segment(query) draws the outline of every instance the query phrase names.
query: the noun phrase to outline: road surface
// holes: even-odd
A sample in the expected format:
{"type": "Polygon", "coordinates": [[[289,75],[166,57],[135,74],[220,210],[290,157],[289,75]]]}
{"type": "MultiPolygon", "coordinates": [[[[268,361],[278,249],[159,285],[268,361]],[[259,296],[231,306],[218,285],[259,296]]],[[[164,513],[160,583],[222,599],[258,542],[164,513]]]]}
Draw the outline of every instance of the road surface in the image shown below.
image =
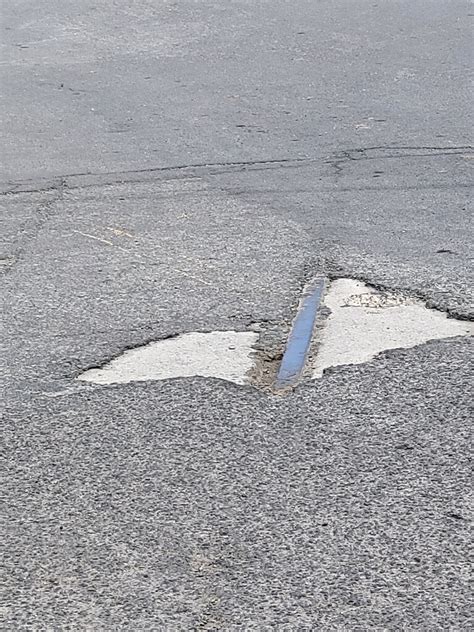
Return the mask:
{"type": "Polygon", "coordinates": [[[471,626],[466,555],[469,521],[467,498],[472,381],[470,339],[455,338],[385,353],[362,365],[338,367],[282,396],[212,378],[187,378],[110,386],[85,385],[75,380],[81,373],[145,343],[192,331],[246,331],[257,325],[267,331],[287,331],[304,284],[315,275],[352,278],[418,298],[456,318],[472,319],[470,176],[473,155],[467,71],[472,61],[471,4],[455,0],[325,0],[203,1],[5,0],[2,7],[2,281],[5,311],[3,369],[7,479],[4,627],[9,630],[468,630],[471,626]]]}

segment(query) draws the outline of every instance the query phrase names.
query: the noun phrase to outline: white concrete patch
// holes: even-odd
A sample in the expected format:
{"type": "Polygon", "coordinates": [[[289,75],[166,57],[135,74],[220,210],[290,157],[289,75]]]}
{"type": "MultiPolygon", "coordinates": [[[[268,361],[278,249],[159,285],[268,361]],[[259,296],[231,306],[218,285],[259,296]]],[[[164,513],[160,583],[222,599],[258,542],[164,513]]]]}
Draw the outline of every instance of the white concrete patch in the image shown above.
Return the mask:
{"type": "Polygon", "coordinates": [[[364,363],[385,350],[399,348],[410,348],[430,340],[474,334],[474,323],[450,319],[443,313],[426,308],[422,302],[394,294],[378,292],[363,283],[349,279],[340,279],[332,283],[323,302],[332,311],[320,335],[320,343],[313,364],[313,377],[321,377],[325,368],[336,366],[364,363]]]}
{"type": "Polygon", "coordinates": [[[196,376],[220,378],[238,384],[244,384],[248,382],[247,374],[253,368],[254,362],[253,356],[254,352],[253,346],[258,338],[258,334],[253,332],[217,331],[209,333],[194,332],[151,343],[145,346],[127,351],[102,368],[88,370],[79,376],[79,380],[101,384],[126,383],[134,381],[159,380],[180,377],[191,377],[196,376]]]}

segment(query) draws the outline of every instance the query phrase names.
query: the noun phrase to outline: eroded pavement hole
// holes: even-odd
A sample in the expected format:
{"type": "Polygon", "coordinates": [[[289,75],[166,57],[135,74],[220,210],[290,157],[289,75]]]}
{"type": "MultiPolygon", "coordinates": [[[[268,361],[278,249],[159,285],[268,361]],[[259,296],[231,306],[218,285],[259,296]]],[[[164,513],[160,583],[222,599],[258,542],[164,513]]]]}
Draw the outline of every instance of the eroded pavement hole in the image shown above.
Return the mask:
{"type": "Polygon", "coordinates": [[[242,385],[248,382],[248,377],[254,366],[255,345],[259,336],[256,332],[217,331],[209,333],[192,332],[150,343],[144,346],[128,350],[101,368],[91,369],[78,376],[80,380],[101,384],[125,383],[135,381],[160,380],[181,377],[215,377],[242,385]]]}
{"type": "Polygon", "coordinates": [[[385,350],[414,347],[431,340],[474,334],[474,323],[448,318],[446,314],[426,307],[422,301],[396,293],[377,290],[362,282],[347,278],[335,280],[328,284],[321,279],[311,282],[304,291],[292,326],[276,328],[278,335],[270,335],[262,324],[259,331],[234,331],[192,332],[154,342],[126,351],[102,367],[88,370],[78,376],[79,380],[103,385],[196,376],[219,378],[241,385],[250,384],[267,391],[277,391],[291,388],[304,379],[316,379],[322,377],[324,370],[331,367],[365,363],[385,350]],[[278,380],[278,375],[286,365],[292,367],[293,373],[282,387],[278,380]]]}
{"type": "Polygon", "coordinates": [[[311,365],[313,378],[321,377],[325,369],[336,366],[358,364],[367,362],[383,351],[400,348],[410,348],[434,340],[474,334],[474,323],[450,318],[444,313],[427,307],[422,301],[396,293],[378,291],[362,282],[349,279],[337,279],[331,283],[323,302],[331,312],[320,330],[316,328],[314,349],[311,365]]]}

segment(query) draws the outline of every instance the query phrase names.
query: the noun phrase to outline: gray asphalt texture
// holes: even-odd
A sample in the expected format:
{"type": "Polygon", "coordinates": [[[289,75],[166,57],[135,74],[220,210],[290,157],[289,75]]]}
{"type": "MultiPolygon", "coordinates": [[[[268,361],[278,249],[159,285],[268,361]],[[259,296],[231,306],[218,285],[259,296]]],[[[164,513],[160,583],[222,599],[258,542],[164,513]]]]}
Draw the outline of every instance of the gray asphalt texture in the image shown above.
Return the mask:
{"type": "Polygon", "coordinates": [[[311,275],[349,276],[424,299],[431,306],[463,319],[473,319],[471,168],[473,155],[467,71],[472,61],[469,3],[457,1],[219,1],[42,2],[7,0],[2,5],[2,219],[0,262],[4,314],[2,366],[6,463],[3,628],[9,630],[470,630],[473,624],[469,600],[467,552],[471,516],[468,503],[472,402],[472,340],[453,339],[385,353],[364,365],[334,369],[283,398],[213,379],[183,379],[106,387],[85,386],[74,379],[85,369],[103,364],[122,350],[185,331],[245,330],[259,323],[264,330],[286,331],[302,288],[311,275]]]}

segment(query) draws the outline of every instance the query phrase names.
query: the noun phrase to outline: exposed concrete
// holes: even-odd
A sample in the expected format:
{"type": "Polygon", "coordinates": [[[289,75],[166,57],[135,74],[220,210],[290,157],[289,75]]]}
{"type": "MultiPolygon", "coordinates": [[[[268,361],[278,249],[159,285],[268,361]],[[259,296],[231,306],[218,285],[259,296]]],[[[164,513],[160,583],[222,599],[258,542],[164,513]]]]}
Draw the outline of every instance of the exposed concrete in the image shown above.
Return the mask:
{"type": "Polygon", "coordinates": [[[142,347],[127,351],[103,367],[86,371],[77,379],[100,384],[125,383],[136,381],[159,380],[181,377],[192,377],[197,376],[218,378],[239,384],[244,384],[248,381],[247,375],[254,365],[253,355],[254,351],[253,346],[258,338],[258,334],[253,332],[217,331],[209,333],[194,332],[155,342],[142,347]]]}
{"type": "Polygon", "coordinates": [[[332,311],[320,333],[318,349],[313,361],[313,377],[321,377],[325,369],[335,366],[364,363],[383,351],[398,348],[410,348],[430,340],[474,334],[474,323],[450,319],[444,313],[426,308],[421,301],[396,294],[379,292],[363,283],[349,279],[338,279],[331,284],[325,299],[325,305],[332,311]]]}
{"type": "MultiPolygon", "coordinates": [[[[317,326],[313,348],[305,375],[310,378],[321,377],[325,369],[335,366],[365,363],[386,349],[409,348],[432,340],[474,334],[474,323],[448,318],[445,313],[429,309],[419,300],[399,294],[378,291],[361,282],[350,279],[338,279],[331,284],[324,299],[324,306],[330,310],[330,315],[317,326]]],[[[137,381],[160,380],[181,377],[213,377],[240,384],[253,384],[265,390],[272,390],[269,385],[276,375],[282,351],[262,349],[261,332],[214,331],[209,333],[193,332],[151,343],[125,352],[101,368],[90,369],[80,375],[79,380],[100,384],[127,383],[137,381]]]]}

